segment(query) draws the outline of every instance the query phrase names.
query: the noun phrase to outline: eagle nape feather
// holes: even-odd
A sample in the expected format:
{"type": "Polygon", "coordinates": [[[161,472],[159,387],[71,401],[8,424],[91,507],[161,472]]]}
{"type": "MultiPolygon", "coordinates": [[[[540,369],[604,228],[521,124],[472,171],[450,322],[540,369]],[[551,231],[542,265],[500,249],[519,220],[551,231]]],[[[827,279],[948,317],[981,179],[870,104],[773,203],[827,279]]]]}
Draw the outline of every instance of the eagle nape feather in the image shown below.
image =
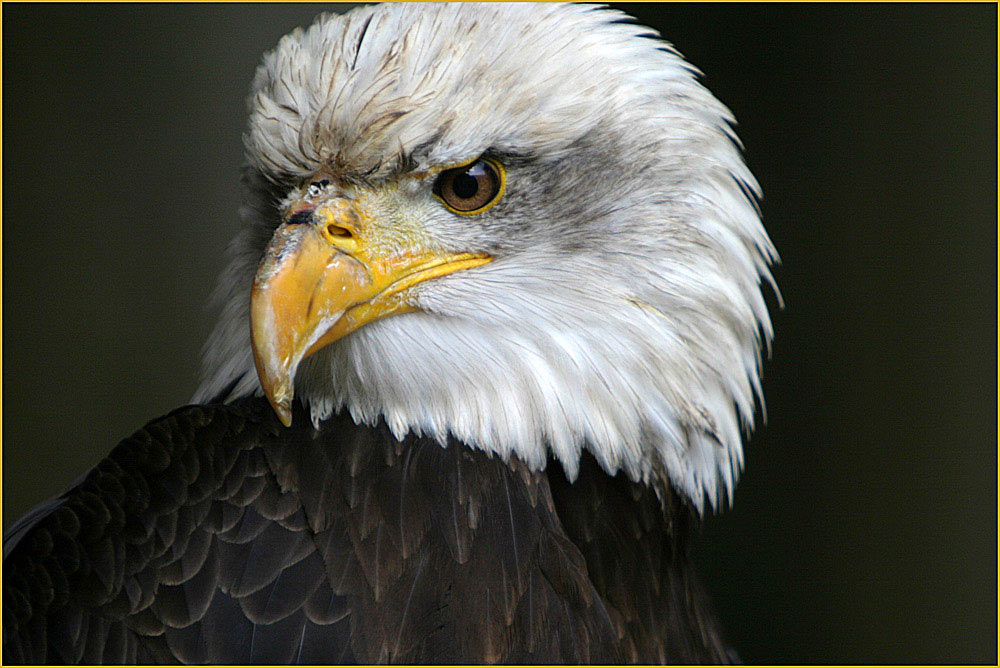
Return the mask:
{"type": "Polygon", "coordinates": [[[699,83],[696,71],[668,44],[615,10],[585,5],[402,4],[359,7],[290,33],[265,57],[252,83],[241,224],[219,283],[220,319],[206,347],[203,379],[193,401],[125,439],[78,484],[21,519],[4,537],[3,659],[7,663],[517,663],[729,663],[735,660],[690,564],[688,535],[704,514],[730,501],[743,463],[743,440],[761,403],[760,362],[772,330],[762,291],[777,255],[760,221],[759,187],[740,156],[729,111],[699,83]]]}

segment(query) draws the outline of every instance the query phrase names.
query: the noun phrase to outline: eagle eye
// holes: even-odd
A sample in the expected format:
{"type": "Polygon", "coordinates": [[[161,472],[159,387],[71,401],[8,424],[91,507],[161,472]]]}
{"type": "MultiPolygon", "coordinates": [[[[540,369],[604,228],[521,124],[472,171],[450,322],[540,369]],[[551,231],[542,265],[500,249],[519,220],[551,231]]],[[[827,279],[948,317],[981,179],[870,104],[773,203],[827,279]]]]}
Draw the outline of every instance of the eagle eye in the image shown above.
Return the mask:
{"type": "Polygon", "coordinates": [[[466,215],[484,212],[499,200],[505,185],[505,171],[500,163],[492,159],[480,158],[471,163],[441,172],[434,183],[433,192],[453,212],[466,215]]]}

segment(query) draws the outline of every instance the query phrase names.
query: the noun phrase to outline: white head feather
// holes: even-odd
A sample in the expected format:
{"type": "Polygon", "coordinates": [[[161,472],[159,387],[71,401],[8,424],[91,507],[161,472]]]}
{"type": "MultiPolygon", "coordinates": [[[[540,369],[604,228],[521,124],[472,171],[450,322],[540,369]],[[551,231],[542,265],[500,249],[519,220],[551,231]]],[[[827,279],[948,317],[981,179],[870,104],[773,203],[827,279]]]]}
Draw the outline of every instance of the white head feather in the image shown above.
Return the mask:
{"type": "Polygon", "coordinates": [[[232,387],[229,400],[259,390],[248,335],[249,286],[264,246],[279,221],[275,201],[285,195],[281,188],[326,168],[376,184],[402,171],[457,164],[490,151],[509,160],[507,190],[502,201],[474,222],[427,203],[410,212],[444,248],[493,252],[495,262],[417,285],[411,299],[422,310],[371,323],[306,360],[296,376],[296,391],[317,424],[343,407],[358,421],[385,420],[397,436],[412,432],[520,458],[540,470],[553,455],[573,478],[584,448],[606,469],[652,484],[670,483],[698,508],[731,496],[743,459],[741,428],[752,429],[755,403],[760,400],[760,349],[772,336],[761,285],[777,255],[758,218],[758,185],[741,159],[728,110],[697,81],[697,71],[649,29],[629,23],[620,12],[583,5],[489,4],[370,5],[341,16],[325,16],[285,37],[259,68],[250,99],[248,203],[220,288],[227,304],[206,350],[205,379],[194,400],[205,401],[232,387]]]}

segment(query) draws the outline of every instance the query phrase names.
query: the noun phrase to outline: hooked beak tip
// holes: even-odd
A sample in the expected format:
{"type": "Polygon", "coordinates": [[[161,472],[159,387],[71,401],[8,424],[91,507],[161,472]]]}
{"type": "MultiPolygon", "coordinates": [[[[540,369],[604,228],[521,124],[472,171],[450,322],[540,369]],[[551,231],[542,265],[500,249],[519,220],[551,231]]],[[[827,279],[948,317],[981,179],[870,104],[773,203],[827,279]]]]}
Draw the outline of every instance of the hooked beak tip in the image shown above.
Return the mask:
{"type": "Polygon", "coordinates": [[[272,406],[280,422],[286,427],[290,427],[292,423],[292,416],[290,402],[286,402],[276,403],[272,403],[272,406]]]}
{"type": "Polygon", "coordinates": [[[262,389],[265,395],[280,421],[286,428],[292,425],[292,403],[294,396],[292,388],[291,379],[294,375],[294,370],[283,369],[283,373],[277,379],[272,375],[262,375],[258,365],[258,374],[262,381],[262,389]]]}
{"type": "MultiPolygon", "coordinates": [[[[294,398],[294,391],[292,382],[297,364],[290,365],[269,363],[269,359],[261,359],[262,352],[260,347],[255,344],[258,337],[253,336],[254,344],[254,360],[262,391],[281,422],[286,427],[290,427],[292,420],[292,402],[294,398]]],[[[255,328],[253,334],[258,334],[255,328]]]]}

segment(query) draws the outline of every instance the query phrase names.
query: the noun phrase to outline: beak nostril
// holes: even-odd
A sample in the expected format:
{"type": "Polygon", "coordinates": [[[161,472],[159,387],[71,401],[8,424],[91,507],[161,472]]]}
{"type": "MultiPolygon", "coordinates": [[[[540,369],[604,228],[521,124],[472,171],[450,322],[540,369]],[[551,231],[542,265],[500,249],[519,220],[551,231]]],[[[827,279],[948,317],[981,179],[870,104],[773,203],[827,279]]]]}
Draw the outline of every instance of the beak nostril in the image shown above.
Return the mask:
{"type": "Polygon", "coordinates": [[[347,239],[354,237],[351,231],[346,228],[333,224],[329,224],[326,228],[327,235],[332,238],[347,239]]]}

